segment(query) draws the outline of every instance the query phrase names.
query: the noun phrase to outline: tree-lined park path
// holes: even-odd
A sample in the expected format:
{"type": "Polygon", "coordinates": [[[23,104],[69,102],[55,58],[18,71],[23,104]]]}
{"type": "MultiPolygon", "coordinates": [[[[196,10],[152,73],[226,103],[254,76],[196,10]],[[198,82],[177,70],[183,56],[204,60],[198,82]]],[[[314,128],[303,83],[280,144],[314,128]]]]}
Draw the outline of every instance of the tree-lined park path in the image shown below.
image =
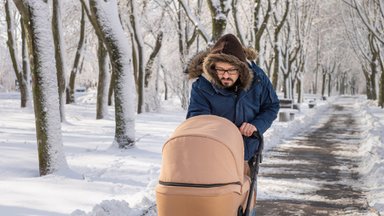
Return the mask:
{"type": "Polygon", "coordinates": [[[358,148],[363,144],[364,132],[364,125],[360,123],[361,114],[354,104],[354,99],[350,97],[341,97],[331,104],[328,110],[307,130],[265,153],[267,156],[261,165],[258,185],[260,197],[257,204],[257,215],[275,216],[294,215],[306,215],[310,216],[317,215],[378,215],[375,210],[369,207],[363,191],[358,168],[362,159],[358,148]]]}

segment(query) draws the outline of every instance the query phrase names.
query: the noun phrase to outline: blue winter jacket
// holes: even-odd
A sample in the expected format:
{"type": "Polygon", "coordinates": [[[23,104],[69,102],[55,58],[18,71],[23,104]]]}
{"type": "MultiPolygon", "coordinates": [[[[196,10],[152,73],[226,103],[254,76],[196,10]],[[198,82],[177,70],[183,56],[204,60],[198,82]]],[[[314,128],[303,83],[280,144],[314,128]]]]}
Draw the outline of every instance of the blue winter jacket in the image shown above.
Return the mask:
{"type": "MultiPolygon", "coordinates": [[[[249,66],[254,74],[252,83],[249,89],[240,89],[237,93],[217,86],[213,84],[204,77],[200,75],[198,79],[192,84],[190,103],[187,114],[187,118],[199,115],[210,114],[224,117],[233,122],[238,128],[245,122],[251,123],[256,127],[260,134],[263,134],[271,125],[276,118],[279,110],[279,101],[277,96],[267,75],[252,61],[249,66]]],[[[259,145],[259,141],[254,137],[247,137],[243,136],[244,140],[244,159],[248,160],[257,152],[259,145]]]]}

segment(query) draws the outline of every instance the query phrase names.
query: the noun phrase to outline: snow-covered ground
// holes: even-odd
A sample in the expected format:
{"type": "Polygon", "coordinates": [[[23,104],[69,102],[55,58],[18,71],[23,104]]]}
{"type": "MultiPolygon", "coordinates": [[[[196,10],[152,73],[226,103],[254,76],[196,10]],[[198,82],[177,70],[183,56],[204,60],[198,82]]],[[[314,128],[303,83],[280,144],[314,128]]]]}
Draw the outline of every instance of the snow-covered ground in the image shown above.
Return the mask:
{"type": "MultiPolygon", "coordinates": [[[[105,120],[95,120],[95,94],[91,92],[79,97],[76,105],[66,105],[66,112],[67,122],[62,124],[62,130],[65,154],[70,168],[75,174],[59,176],[53,175],[39,177],[34,117],[32,108],[22,109],[18,107],[20,103],[18,93],[0,93],[0,212],[4,215],[36,215],[43,216],[70,215],[74,216],[95,215],[127,216],[154,215],[155,190],[161,166],[161,149],[164,142],[173,131],[185,118],[185,111],[177,108],[178,104],[167,102],[160,113],[145,113],[137,116],[136,129],[137,147],[127,150],[121,150],[111,147],[114,134],[113,109],[110,110],[110,118],[105,120]]],[[[356,105],[363,115],[361,123],[367,126],[365,142],[361,149],[361,155],[365,158],[360,168],[360,172],[363,176],[362,183],[366,190],[370,205],[384,213],[384,110],[377,107],[375,102],[366,101],[363,96],[355,99],[356,105]]],[[[307,103],[302,104],[301,111],[296,113],[294,120],[289,122],[275,122],[265,135],[265,151],[281,143],[283,139],[288,138],[303,130],[322,113],[334,98],[327,101],[318,100],[315,108],[309,109],[307,103]]],[[[261,193],[259,198],[268,199],[268,193],[261,193]]],[[[307,185],[309,191],[311,186],[307,185]]]]}

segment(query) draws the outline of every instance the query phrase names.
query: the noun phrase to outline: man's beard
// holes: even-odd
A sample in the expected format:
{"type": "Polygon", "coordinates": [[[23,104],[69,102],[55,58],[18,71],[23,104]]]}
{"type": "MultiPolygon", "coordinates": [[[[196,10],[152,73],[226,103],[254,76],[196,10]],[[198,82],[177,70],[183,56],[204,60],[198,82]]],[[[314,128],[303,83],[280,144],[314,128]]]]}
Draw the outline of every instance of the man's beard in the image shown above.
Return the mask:
{"type": "Polygon", "coordinates": [[[225,81],[229,80],[233,82],[230,83],[224,82],[221,83],[225,86],[224,87],[228,88],[232,86],[233,86],[234,82],[231,78],[221,78],[221,81],[225,81]]]}

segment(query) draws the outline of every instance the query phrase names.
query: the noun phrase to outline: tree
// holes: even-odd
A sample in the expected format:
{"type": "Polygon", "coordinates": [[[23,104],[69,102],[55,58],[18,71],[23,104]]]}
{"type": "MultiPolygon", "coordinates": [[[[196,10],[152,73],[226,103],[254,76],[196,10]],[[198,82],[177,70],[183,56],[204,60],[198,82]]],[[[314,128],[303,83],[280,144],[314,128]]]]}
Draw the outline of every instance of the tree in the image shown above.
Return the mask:
{"type": "MultiPolygon", "coordinates": [[[[21,107],[25,107],[29,106],[30,102],[30,77],[29,62],[23,61],[23,67],[21,68],[19,62],[18,64],[16,47],[17,45],[14,34],[15,28],[15,22],[11,13],[12,9],[11,5],[11,1],[5,0],[5,9],[7,25],[7,32],[8,38],[7,43],[10,54],[11,59],[14,70],[19,87],[21,98],[21,107]]],[[[27,56],[24,49],[25,41],[23,36],[22,41],[23,45],[22,46],[23,57],[27,56]]]]}
{"type": "Polygon", "coordinates": [[[77,47],[77,49],[75,57],[71,71],[68,85],[66,88],[66,103],[68,104],[75,103],[75,86],[76,76],[79,72],[81,67],[80,63],[83,55],[83,52],[85,44],[85,11],[86,13],[84,6],[82,6],[81,20],[80,23],[80,35],[77,47]]]}
{"type": "Polygon", "coordinates": [[[30,105],[30,101],[31,83],[32,82],[31,77],[31,67],[29,55],[27,40],[26,30],[23,24],[24,22],[23,17],[20,18],[21,28],[22,48],[22,61],[23,79],[25,83],[20,87],[22,106],[23,104],[28,105],[26,106],[30,105]],[[25,96],[22,95],[26,94],[25,95],[25,96]]]}
{"type": "Polygon", "coordinates": [[[40,175],[45,175],[54,173],[68,168],[63,149],[60,120],[58,117],[60,114],[58,96],[58,91],[53,43],[52,32],[50,26],[50,17],[46,17],[49,13],[49,5],[46,1],[40,0],[35,1],[19,0],[13,0],[24,20],[23,24],[27,31],[29,52],[32,58],[31,62],[33,77],[33,87],[34,105],[39,162],[40,175]]]}
{"type": "MultiPolygon", "coordinates": [[[[350,14],[352,20],[356,20],[358,16],[360,22],[364,25],[369,35],[368,40],[370,50],[372,57],[368,60],[370,65],[368,68],[364,65],[362,65],[364,74],[367,80],[367,94],[368,98],[374,100],[377,98],[376,87],[376,80],[375,75],[381,71],[381,76],[379,84],[379,88],[378,105],[384,108],[384,70],[382,54],[382,48],[384,44],[384,2],[380,0],[371,0],[363,1],[349,0],[351,1],[344,0],[343,2],[347,5],[353,10],[350,14]],[[371,73],[371,76],[367,75],[371,73]]],[[[350,39],[352,42],[352,38],[356,38],[359,36],[354,34],[350,39]]],[[[366,59],[367,59],[367,55],[358,55],[366,59]]],[[[356,29],[356,24],[354,23],[354,29],[356,29]]],[[[354,43],[354,44],[356,48],[356,43],[354,43]]]]}
{"type": "Polygon", "coordinates": [[[380,54],[378,48],[375,43],[376,38],[374,38],[372,33],[370,32],[368,35],[369,47],[371,55],[370,64],[371,78],[372,96],[372,100],[376,100],[377,98],[376,78],[376,76],[379,72],[379,64],[378,66],[379,56],[380,54]]]}
{"type": "Polygon", "coordinates": [[[297,92],[297,103],[301,103],[303,100],[303,88],[302,83],[305,70],[304,70],[308,57],[308,50],[310,42],[309,40],[309,36],[312,30],[312,22],[315,15],[314,12],[317,6],[317,2],[302,1],[304,2],[293,2],[292,9],[294,14],[291,22],[293,23],[296,39],[299,44],[300,48],[294,62],[292,66],[291,85],[291,94],[293,99],[297,92]]]}
{"type": "MultiPolygon", "coordinates": [[[[362,71],[366,79],[366,90],[367,98],[373,100],[377,99],[376,75],[381,71],[383,72],[380,62],[381,54],[380,47],[382,43],[378,35],[382,34],[377,26],[380,25],[380,20],[384,21],[384,17],[380,18],[379,13],[370,12],[369,8],[373,11],[378,11],[379,9],[374,1],[366,1],[363,5],[353,0],[350,2],[343,1],[349,6],[350,6],[349,19],[352,24],[353,30],[347,32],[348,34],[348,38],[353,47],[362,67],[362,71]],[[355,17],[360,17],[360,21],[355,17]],[[363,9],[362,7],[368,7],[363,9]]],[[[379,97],[382,90],[382,85],[379,86],[379,97]]],[[[347,21],[343,22],[347,25],[347,21]]],[[[379,98],[379,106],[381,101],[379,98]]]]}
{"type": "Polygon", "coordinates": [[[232,0],[231,6],[232,8],[232,15],[234,20],[236,32],[236,34],[241,43],[241,44],[245,44],[245,42],[242,30],[241,29],[242,25],[241,25],[239,16],[238,15],[238,11],[239,11],[237,7],[238,5],[238,0],[232,0]]]}
{"type": "Polygon", "coordinates": [[[292,83],[293,63],[297,60],[297,56],[301,48],[301,43],[300,39],[298,35],[292,35],[296,28],[294,28],[292,24],[292,26],[291,26],[288,21],[285,34],[286,38],[285,37],[286,41],[281,45],[281,59],[282,57],[281,69],[283,77],[283,88],[284,98],[293,98],[293,95],[289,94],[293,91],[290,90],[294,87],[293,86],[289,86],[290,88],[287,87],[292,83]],[[290,42],[290,41],[294,41],[295,42],[290,42]],[[293,28],[295,29],[290,29],[293,28]]]}
{"type": "Polygon", "coordinates": [[[224,31],[226,30],[227,22],[227,18],[228,14],[231,9],[229,2],[231,2],[231,0],[221,0],[217,1],[207,0],[208,5],[211,13],[212,27],[212,37],[211,41],[215,42],[216,41],[222,36],[224,31]]]}
{"type": "MultiPolygon", "coordinates": [[[[328,88],[328,96],[330,95],[331,81],[332,74],[334,74],[336,69],[341,65],[334,62],[331,63],[329,62],[333,60],[328,60],[330,61],[326,62],[326,65],[322,65],[322,82],[321,93],[321,97],[324,98],[325,96],[325,90],[327,86],[328,88]],[[327,76],[328,78],[328,82],[326,82],[327,80],[327,76]]],[[[334,57],[333,59],[335,59],[334,57]]]]}
{"type": "Polygon", "coordinates": [[[143,36],[139,24],[140,22],[136,19],[140,18],[136,15],[137,7],[135,1],[131,0],[133,1],[130,1],[130,7],[131,11],[130,14],[130,18],[133,34],[135,40],[135,44],[137,48],[137,60],[138,65],[137,70],[137,74],[138,74],[136,82],[138,95],[138,100],[137,111],[140,115],[144,110],[145,91],[144,90],[145,73],[144,62],[144,47],[143,36]]]}
{"type": "MultiPolygon", "coordinates": [[[[110,67],[108,55],[108,52],[104,43],[102,36],[96,32],[98,43],[97,56],[99,69],[97,89],[96,114],[96,119],[104,119],[108,114],[108,105],[112,105],[112,99],[114,84],[114,79],[111,79],[110,72],[110,67]]],[[[85,14],[93,26],[97,26],[96,20],[94,18],[91,14],[88,4],[83,0],[81,1],[82,7],[81,11],[80,32],[80,37],[74,63],[74,66],[71,73],[70,84],[71,82],[69,89],[74,89],[75,83],[75,79],[79,66],[80,59],[82,55],[85,38],[85,14]]],[[[71,95],[74,99],[74,91],[71,91],[71,95]]]]}
{"type": "MultiPolygon", "coordinates": [[[[280,70],[280,57],[281,53],[279,39],[279,35],[288,15],[290,2],[289,0],[285,0],[285,5],[283,9],[283,13],[281,19],[279,20],[278,16],[275,11],[273,16],[274,24],[274,43],[273,47],[274,53],[274,60],[273,69],[272,80],[272,84],[275,90],[277,89],[279,72],[280,70]]],[[[277,5],[278,1],[277,2],[276,0],[275,5],[277,5]]]]}
{"type": "Polygon", "coordinates": [[[99,75],[98,80],[97,97],[96,118],[97,119],[104,119],[108,114],[108,87],[110,76],[109,77],[109,72],[108,53],[103,41],[100,37],[98,40],[99,41],[98,52],[99,75]]]}
{"type": "Polygon", "coordinates": [[[115,76],[114,98],[115,106],[115,134],[114,143],[117,144],[119,148],[128,148],[134,146],[135,142],[135,95],[136,97],[135,84],[132,69],[130,48],[127,43],[128,39],[125,34],[121,25],[118,25],[120,22],[116,0],[113,0],[106,2],[102,0],[89,0],[91,13],[94,18],[94,22],[93,22],[95,30],[103,40],[107,48],[110,58],[113,72],[115,76]]]}
{"type": "MultiPolygon", "coordinates": [[[[199,51],[199,36],[201,36],[205,45],[210,41],[210,37],[201,21],[198,17],[201,17],[202,5],[202,1],[198,0],[196,3],[196,7],[193,11],[188,4],[183,0],[178,0],[179,4],[175,3],[173,4],[174,8],[173,9],[175,16],[174,20],[176,24],[178,52],[178,58],[183,68],[186,65],[191,51],[191,47],[196,43],[196,50],[199,51]],[[196,13],[191,12],[196,10],[196,13]]],[[[189,88],[188,79],[186,74],[183,74],[175,76],[178,80],[181,80],[180,87],[176,87],[176,91],[181,101],[181,106],[183,109],[187,109],[189,101],[189,88]]],[[[171,70],[165,70],[165,66],[161,66],[166,75],[170,77],[168,81],[172,80],[172,75],[168,73],[171,70]]],[[[172,88],[168,83],[166,88],[172,88]]],[[[171,8],[171,5],[168,7],[171,8]]]]}
{"type": "Polygon", "coordinates": [[[65,114],[64,109],[65,99],[66,77],[65,79],[66,72],[64,51],[65,49],[62,30],[61,11],[60,0],[53,0],[52,3],[53,10],[52,25],[53,36],[55,51],[55,55],[57,75],[58,89],[59,98],[60,112],[61,122],[65,121],[65,114]]]}
{"type": "Polygon", "coordinates": [[[155,46],[150,55],[145,67],[145,78],[144,82],[146,89],[148,86],[153,73],[153,64],[157,55],[161,49],[163,37],[163,33],[164,32],[160,31],[156,38],[156,42],[155,46]]]}
{"type": "Polygon", "coordinates": [[[192,12],[185,1],[183,0],[178,0],[180,4],[184,10],[187,16],[190,20],[196,27],[196,29],[198,32],[203,38],[206,43],[208,43],[210,40],[209,34],[207,33],[205,28],[204,27],[201,23],[201,22],[192,12]]]}
{"type": "MultiPolygon", "coordinates": [[[[260,20],[262,8],[262,3],[266,1],[258,0],[254,0],[256,6],[254,7],[253,16],[254,21],[253,26],[253,30],[255,39],[254,40],[254,45],[255,49],[259,54],[261,51],[261,46],[260,44],[262,40],[262,37],[267,27],[267,24],[271,14],[272,9],[271,2],[270,0],[267,1],[267,9],[264,14],[262,20],[260,20]]],[[[260,63],[261,55],[258,55],[256,61],[259,65],[260,63]]]]}

